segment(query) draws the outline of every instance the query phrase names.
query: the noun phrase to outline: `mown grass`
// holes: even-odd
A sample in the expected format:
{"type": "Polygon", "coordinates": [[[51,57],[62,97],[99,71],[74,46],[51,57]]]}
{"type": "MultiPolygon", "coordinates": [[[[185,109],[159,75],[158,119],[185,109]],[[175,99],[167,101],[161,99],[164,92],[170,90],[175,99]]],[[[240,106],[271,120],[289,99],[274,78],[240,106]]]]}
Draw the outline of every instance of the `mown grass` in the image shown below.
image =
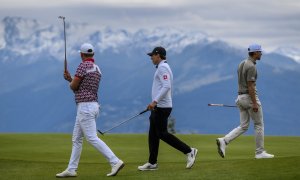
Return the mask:
{"type": "MultiPolygon", "coordinates": [[[[276,156],[274,159],[270,159],[254,160],[254,153],[255,145],[253,136],[242,136],[232,143],[227,149],[225,159],[220,158],[216,150],[215,140],[219,135],[175,135],[188,144],[199,149],[199,153],[195,165],[191,170],[185,169],[186,161],[186,156],[167,145],[161,141],[159,156],[159,171],[141,172],[137,170],[137,166],[146,162],[148,158],[147,134],[109,134],[101,137],[126,164],[125,168],[113,179],[143,180],[144,179],[170,179],[174,180],[191,179],[226,179],[230,180],[239,179],[253,180],[259,179],[266,180],[270,179],[274,180],[279,179],[300,179],[300,137],[281,137],[269,136],[265,137],[265,146],[268,151],[276,156]]],[[[71,134],[0,134],[0,179],[15,180],[43,180],[56,179],[55,174],[65,169],[68,163],[71,151],[71,134]]],[[[74,179],[83,180],[90,180],[107,178],[106,173],[110,172],[110,167],[107,161],[90,145],[84,141],[84,145],[78,171],[79,176],[74,179]]]]}

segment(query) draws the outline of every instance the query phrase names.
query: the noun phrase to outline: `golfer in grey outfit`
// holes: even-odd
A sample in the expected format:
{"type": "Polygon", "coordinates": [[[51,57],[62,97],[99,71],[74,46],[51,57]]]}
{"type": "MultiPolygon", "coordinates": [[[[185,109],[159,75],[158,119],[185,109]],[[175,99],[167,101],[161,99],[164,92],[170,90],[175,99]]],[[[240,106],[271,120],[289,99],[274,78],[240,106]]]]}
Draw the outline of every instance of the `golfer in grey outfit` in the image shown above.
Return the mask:
{"type": "Polygon", "coordinates": [[[248,130],[250,118],[254,121],[255,135],[256,146],[255,157],[256,159],[267,158],[272,158],[275,156],[267,153],[264,148],[264,127],[263,114],[262,107],[257,94],[256,84],[257,76],[256,61],[260,59],[262,54],[262,50],[260,45],[256,44],[249,45],[248,51],[249,57],[245,60],[240,63],[238,69],[238,83],[239,87],[238,92],[238,96],[236,100],[236,103],[240,111],[240,125],[234,129],[222,138],[217,138],[218,152],[221,157],[225,158],[225,150],[227,145],[232,141],[248,130]]]}

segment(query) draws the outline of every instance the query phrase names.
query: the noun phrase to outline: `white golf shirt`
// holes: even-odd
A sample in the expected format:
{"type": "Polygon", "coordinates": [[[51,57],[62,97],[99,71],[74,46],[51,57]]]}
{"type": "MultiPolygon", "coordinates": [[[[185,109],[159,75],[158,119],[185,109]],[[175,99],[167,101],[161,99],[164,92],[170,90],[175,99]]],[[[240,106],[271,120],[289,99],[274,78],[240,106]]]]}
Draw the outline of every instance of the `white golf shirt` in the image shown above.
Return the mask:
{"type": "Polygon", "coordinates": [[[167,108],[171,108],[172,106],[172,87],[173,75],[171,70],[169,66],[166,62],[166,60],[164,60],[159,63],[156,71],[154,75],[153,83],[152,88],[152,101],[156,101],[157,103],[157,107],[167,108]]]}

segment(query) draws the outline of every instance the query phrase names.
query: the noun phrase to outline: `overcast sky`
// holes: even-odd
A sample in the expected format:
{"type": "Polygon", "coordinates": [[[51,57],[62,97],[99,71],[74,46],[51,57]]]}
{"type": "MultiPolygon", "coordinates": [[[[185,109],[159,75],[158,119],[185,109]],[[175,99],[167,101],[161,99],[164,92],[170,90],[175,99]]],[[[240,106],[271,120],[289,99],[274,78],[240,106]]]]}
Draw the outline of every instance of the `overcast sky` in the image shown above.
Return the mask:
{"type": "Polygon", "coordinates": [[[132,30],[136,30],[142,28],[148,28],[161,27],[165,26],[191,30],[198,30],[212,36],[226,41],[233,45],[243,47],[254,42],[262,44],[265,49],[269,51],[279,47],[295,47],[300,49],[300,0],[233,0],[46,0],[1,0],[0,13],[1,20],[6,16],[20,16],[54,24],[58,21],[57,16],[62,15],[66,16],[68,22],[81,22],[98,25],[100,27],[109,26],[115,28],[122,28],[132,30]]]}

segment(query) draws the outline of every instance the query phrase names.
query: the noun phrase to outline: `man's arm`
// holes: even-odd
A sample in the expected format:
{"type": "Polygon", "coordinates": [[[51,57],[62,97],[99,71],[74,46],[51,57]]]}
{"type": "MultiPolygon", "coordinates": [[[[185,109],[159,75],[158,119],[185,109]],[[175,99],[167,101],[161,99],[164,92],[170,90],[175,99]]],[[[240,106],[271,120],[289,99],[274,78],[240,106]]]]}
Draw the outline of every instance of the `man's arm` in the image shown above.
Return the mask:
{"type": "Polygon", "coordinates": [[[79,87],[81,80],[80,78],[75,76],[70,83],[70,88],[74,91],[78,90],[79,88],[79,87]]]}
{"type": "Polygon", "coordinates": [[[159,71],[158,75],[161,83],[162,83],[162,87],[155,98],[154,97],[154,101],[158,102],[166,96],[168,92],[171,88],[171,75],[167,68],[165,67],[160,67],[162,68],[158,69],[159,71]]]}
{"type": "Polygon", "coordinates": [[[147,107],[148,110],[154,110],[154,109],[157,104],[157,103],[158,102],[154,101],[150,103],[147,107]]]}
{"type": "Polygon", "coordinates": [[[247,82],[249,94],[253,104],[253,107],[252,108],[254,112],[258,112],[258,105],[256,99],[255,88],[256,90],[255,85],[256,87],[255,82],[256,81],[249,81],[247,82]]]}
{"type": "Polygon", "coordinates": [[[70,88],[74,91],[78,90],[79,88],[79,87],[81,80],[80,78],[75,76],[73,79],[68,71],[65,71],[64,74],[64,79],[70,82],[70,88]]]}

